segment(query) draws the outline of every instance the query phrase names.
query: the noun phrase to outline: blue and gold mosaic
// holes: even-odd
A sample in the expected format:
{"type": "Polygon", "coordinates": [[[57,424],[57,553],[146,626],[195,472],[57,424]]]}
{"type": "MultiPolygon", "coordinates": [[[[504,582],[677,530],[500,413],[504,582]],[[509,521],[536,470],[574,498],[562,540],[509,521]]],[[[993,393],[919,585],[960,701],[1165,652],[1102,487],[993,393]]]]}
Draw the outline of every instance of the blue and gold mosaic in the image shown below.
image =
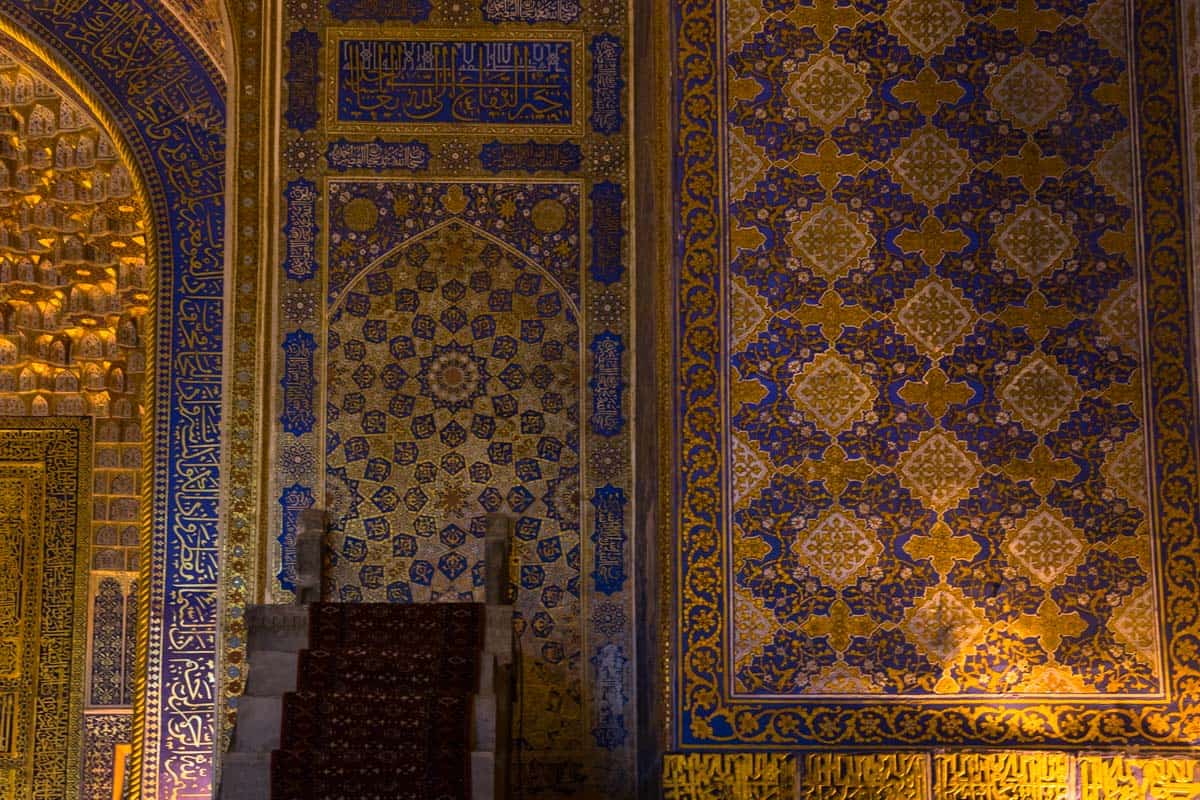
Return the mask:
{"type": "Polygon", "coordinates": [[[1171,646],[1194,635],[1195,603],[1188,585],[1161,564],[1195,562],[1197,477],[1187,310],[1189,270],[1178,191],[1183,181],[1175,84],[1174,7],[1171,3],[957,3],[940,0],[822,5],[701,0],[678,7],[677,190],[681,206],[674,284],[676,511],[675,740],[681,747],[901,744],[1188,744],[1197,738],[1194,709],[1182,686],[1200,667],[1190,650],[1171,646]]]}
{"type": "MultiPolygon", "coordinates": [[[[331,309],[327,334],[326,493],[330,503],[332,590],[346,601],[400,599],[406,602],[471,597],[482,583],[481,523],[488,512],[514,514],[521,562],[538,570],[537,592],[524,593],[518,605],[528,621],[546,609],[579,600],[578,558],[568,554],[579,547],[578,315],[568,294],[545,272],[459,216],[423,231],[356,278],[331,309]]],[[[547,626],[534,643],[552,663],[564,658],[564,646],[547,626]]],[[[573,216],[561,205],[538,219],[548,240],[554,225],[569,226],[573,216]]],[[[578,204],[575,188],[562,184],[556,189],[578,204]]],[[[358,200],[354,186],[342,185],[338,194],[358,200]]]]}

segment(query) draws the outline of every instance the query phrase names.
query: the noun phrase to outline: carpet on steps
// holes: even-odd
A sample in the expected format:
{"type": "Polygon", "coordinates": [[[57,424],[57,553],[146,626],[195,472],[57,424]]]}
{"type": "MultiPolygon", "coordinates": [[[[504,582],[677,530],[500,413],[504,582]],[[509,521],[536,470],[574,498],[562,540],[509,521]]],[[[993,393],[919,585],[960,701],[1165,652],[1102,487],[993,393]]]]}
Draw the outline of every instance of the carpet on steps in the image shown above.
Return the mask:
{"type": "Polygon", "coordinates": [[[468,800],[470,791],[471,696],[477,682],[484,623],[482,604],[343,604],[321,603],[311,608],[309,648],[300,654],[297,690],[284,695],[280,749],[271,756],[272,800],[468,800]]]}

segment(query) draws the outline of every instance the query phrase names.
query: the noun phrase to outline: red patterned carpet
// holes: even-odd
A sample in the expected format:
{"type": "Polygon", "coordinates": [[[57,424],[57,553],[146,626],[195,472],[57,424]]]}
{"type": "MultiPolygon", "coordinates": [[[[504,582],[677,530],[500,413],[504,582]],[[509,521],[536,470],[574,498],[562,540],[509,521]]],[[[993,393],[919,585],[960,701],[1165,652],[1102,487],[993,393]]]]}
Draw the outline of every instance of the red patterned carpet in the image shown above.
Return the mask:
{"type": "Polygon", "coordinates": [[[300,653],[298,690],[284,696],[281,748],[272,757],[272,800],[465,800],[470,797],[469,761],[471,696],[476,684],[483,625],[483,606],[474,604],[313,604],[311,613],[309,649],[300,653]]]}

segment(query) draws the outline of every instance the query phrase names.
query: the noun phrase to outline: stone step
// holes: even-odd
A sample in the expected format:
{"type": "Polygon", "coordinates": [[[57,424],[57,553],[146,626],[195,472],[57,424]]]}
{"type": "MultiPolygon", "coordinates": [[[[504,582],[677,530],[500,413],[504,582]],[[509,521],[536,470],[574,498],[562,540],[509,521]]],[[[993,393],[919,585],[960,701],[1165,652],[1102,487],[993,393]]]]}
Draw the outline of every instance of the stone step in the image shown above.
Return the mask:
{"type": "Polygon", "coordinates": [[[224,757],[222,763],[221,783],[218,794],[218,800],[270,800],[270,768],[271,756],[270,752],[260,753],[227,752],[224,757]]]}
{"type": "Polygon", "coordinates": [[[495,656],[499,664],[505,665],[512,663],[513,643],[513,605],[486,605],[484,619],[484,641],[483,646],[484,652],[495,656]]]}
{"type": "Polygon", "coordinates": [[[275,651],[296,652],[308,646],[309,611],[307,606],[297,605],[261,605],[247,607],[246,614],[248,637],[247,645],[250,652],[259,651],[275,651]]]}
{"type": "Polygon", "coordinates": [[[299,654],[294,651],[258,650],[251,652],[248,657],[249,676],[247,682],[245,696],[279,696],[286,692],[295,691],[297,684],[298,664],[299,654]]]}
{"type": "Polygon", "coordinates": [[[492,694],[478,695],[473,696],[472,714],[473,718],[473,750],[480,751],[493,752],[496,748],[498,711],[496,695],[492,694]]]}
{"type": "Polygon", "coordinates": [[[242,753],[269,753],[279,747],[281,730],[282,712],[282,698],[278,696],[270,697],[258,697],[250,696],[241,698],[238,704],[238,713],[233,745],[233,752],[242,753]]]}
{"type": "Polygon", "coordinates": [[[497,779],[496,770],[496,758],[494,752],[471,752],[471,800],[493,800],[496,796],[497,779]]]}

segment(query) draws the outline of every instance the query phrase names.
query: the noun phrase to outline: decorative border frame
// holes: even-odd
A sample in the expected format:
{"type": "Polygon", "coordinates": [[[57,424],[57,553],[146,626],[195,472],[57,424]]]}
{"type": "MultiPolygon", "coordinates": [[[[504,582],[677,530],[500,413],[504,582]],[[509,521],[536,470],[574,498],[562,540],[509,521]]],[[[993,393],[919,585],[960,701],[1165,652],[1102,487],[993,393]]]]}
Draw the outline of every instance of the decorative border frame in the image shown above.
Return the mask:
{"type": "Polygon", "coordinates": [[[68,4],[45,0],[6,6],[0,28],[63,76],[105,128],[124,157],[141,170],[134,181],[151,215],[150,251],[156,266],[153,369],[146,456],[154,468],[143,513],[144,549],[139,602],[138,684],[136,688],[133,779],[144,796],[208,796],[213,785],[215,692],[211,678],[216,669],[220,480],[224,443],[222,427],[225,329],[225,82],[208,57],[165,9],[147,0],[89,0],[68,4]]]}
{"type": "MultiPolygon", "coordinates": [[[[225,1],[234,43],[231,61],[231,82],[243,88],[229,97],[229,117],[237,126],[229,130],[227,186],[231,236],[227,248],[227,307],[232,309],[226,328],[231,342],[260,341],[271,322],[272,306],[260,288],[270,285],[268,266],[274,257],[275,235],[259,235],[273,228],[276,202],[271,192],[260,195],[260,186],[274,186],[275,161],[265,152],[262,119],[269,119],[279,85],[276,57],[263,45],[280,9],[275,0],[225,1]]],[[[226,751],[236,718],[238,698],[244,690],[246,641],[245,606],[257,600],[263,583],[258,537],[260,520],[271,515],[259,505],[265,500],[260,485],[266,443],[261,414],[267,400],[264,376],[270,356],[262,347],[227,346],[226,374],[228,429],[223,500],[226,519],[220,554],[222,569],[217,671],[219,730],[218,752],[226,751]]]]}
{"type": "Polygon", "coordinates": [[[1154,0],[1132,4],[1134,114],[1139,136],[1138,167],[1144,226],[1139,248],[1147,268],[1148,329],[1154,332],[1150,344],[1150,399],[1156,485],[1162,535],[1160,555],[1164,570],[1168,670],[1175,695],[1169,703],[1099,707],[1080,703],[931,701],[924,703],[732,703],[723,687],[721,621],[728,613],[723,599],[694,582],[698,567],[721,574],[720,375],[721,296],[717,266],[724,256],[720,187],[722,111],[717,104],[723,82],[720,0],[682,0],[673,16],[674,97],[670,108],[676,243],[668,285],[671,364],[672,461],[677,470],[671,492],[669,543],[673,563],[670,579],[664,581],[664,598],[674,598],[674,619],[663,647],[668,656],[668,710],[670,745],[686,749],[960,746],[1093,747],[1108,745],[1172,748],[1200,743],[1200,608],[1190,574],[1200,562],[1197,438],[1191,303],[1194,299],[1187,215],[1177,2],[1154,0]]]}

